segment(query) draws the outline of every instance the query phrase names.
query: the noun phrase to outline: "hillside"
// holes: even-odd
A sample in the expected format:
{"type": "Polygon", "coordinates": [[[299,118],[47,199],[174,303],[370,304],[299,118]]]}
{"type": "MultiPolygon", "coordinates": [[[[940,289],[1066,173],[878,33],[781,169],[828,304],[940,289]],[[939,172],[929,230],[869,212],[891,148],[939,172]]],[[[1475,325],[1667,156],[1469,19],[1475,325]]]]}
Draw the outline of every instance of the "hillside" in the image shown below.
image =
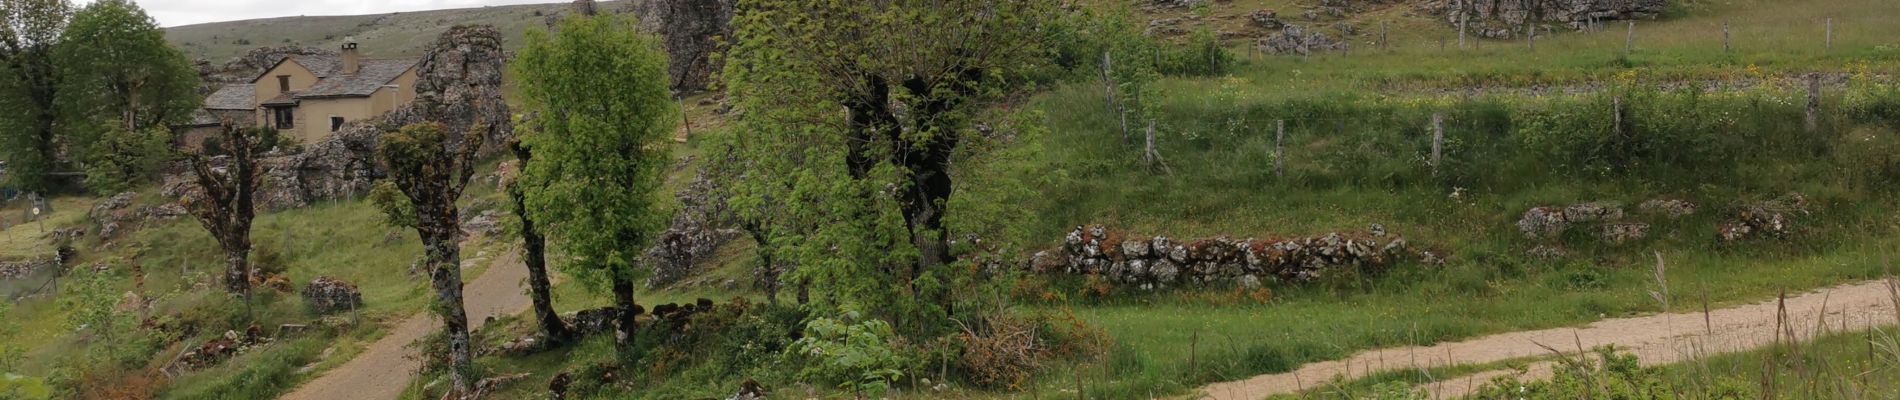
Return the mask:
{"type": "MultiPolygon", "coordinates": [[[[216,62],[232,58],[250,49],[264,46],[301,45],[334,50],[347,37],[355,37],[367,57],[394,57],[419,55],[424,46],[449,27],[457,25],[478,24],[494,25],[502,31],[510,45],[517,44],[529,28],[544,27],[549,15],[559,16],[570,8],[567,3],[504,6],[351,16],[300,16],[220,22],[167,28],[168,39],[191,57],[216,62]]],[[[610,10],[621,8],[619,1],[603,5],[610,10]]]]}

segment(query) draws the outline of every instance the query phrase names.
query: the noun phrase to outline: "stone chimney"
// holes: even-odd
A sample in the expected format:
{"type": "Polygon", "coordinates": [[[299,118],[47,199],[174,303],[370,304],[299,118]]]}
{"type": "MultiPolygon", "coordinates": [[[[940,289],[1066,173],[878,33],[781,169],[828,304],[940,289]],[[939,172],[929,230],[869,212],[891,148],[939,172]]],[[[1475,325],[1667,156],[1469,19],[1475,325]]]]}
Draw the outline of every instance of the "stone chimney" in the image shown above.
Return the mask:
{"type": "Polygon", "coordinates": [[[360,70],[361,56],[357,49],[358,46],[353,37],[346,37],[340,52],[342,63],[342,73],[346,75],[356,75],[360,70]]]}

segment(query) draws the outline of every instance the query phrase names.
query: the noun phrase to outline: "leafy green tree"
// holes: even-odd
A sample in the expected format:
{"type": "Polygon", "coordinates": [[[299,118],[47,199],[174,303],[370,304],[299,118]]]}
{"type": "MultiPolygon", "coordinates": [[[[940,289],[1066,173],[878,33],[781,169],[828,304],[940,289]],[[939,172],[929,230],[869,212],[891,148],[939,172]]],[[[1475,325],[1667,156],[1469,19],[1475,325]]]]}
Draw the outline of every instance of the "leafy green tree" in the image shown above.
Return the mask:
{"type": "Polygon", "coordinates": [[[82,153],[81,162],[88,165],[88,180],[106,186],[98,189],[114,190],[124,182],[137,180],[150,172],[151,159],[166,157],[166,152],[153,152],[151,146],[139,145],[155,141],[169,142],[169,126],[187,121],[202,103],[199,79],[188,58],[165,40],[165,33],[145,11],[129,0],[101,0],[84,7],[75,13],[53,57],[60,67],[59,110],[61,127],[82,153]]]}
{"type": "Polygon", "coordinates": [[[738,128],[746,159],[764,162],[750,185],[751,200],[734,200],[747,205],[769,204],[778,210],[768,214],[808,220],[786,226],[814,226],[797,241],[775,241],[776,251],[800,265],[793,279],[809,283],[830,305],[859,304],[872,315],[893,319],[901,330],[940,328],[952,310],[946,286],[951,258],[944,221],[954,184],[950,170],[954,154],[973,129],[969,118],[1009,92],[1012,72],[1034,69],[1042,60],[1040,23],[1054,13],[1054,2],[1002,0],[941,1],[919,0],[848,2],[825,0],[759,0],[740,3],[725,79],[744,114],[738,128]],[[780,193],[767,204],[759,197],[774,191],[780,193]]]}
{"type": "Polygon", "coordinates": [[[14,184],[27,191],[44,192],[52,188],[47,174],[56,171],[58,162],[57,117],[56,101],[59,88],[59,65],[54,62],[54,50],[59,44],[72,13],[72,6],[66,0],[0,0],[0,160],[5,160],[8,178],[14,184]]]}
{"type": "Polygon", "coordinates": [[[448,369],[453,384],[452,393],[467,393],[471,388],[472,360],[467,318],[464,302],[459,243],[462,237],[457,202],[474,173],[475,159],[487,128],[477,123],[461,135],[450,136],[439,123],[429,122],[409,125],[383,136],[379,149],[382,161],[388,165],[390,178],[406,197],[414,213],[415,228],[425,247],[426,263],[432,286],[437,296],[434,308],[443,321],[450,362],[448,369]]]}
{"type": "Polygon", "coordinates": [[[634,337],[634,282],[640,273],[639,256],[666,221],[657,206],[665,166],[670,164],[666,140],[673,130],[678,111],[668,92],[664,58],[656,39],[635,30],[630,24],[611,16],[575,16],[560,23],[555,34],[532,31],[513,66],[525,105],[537,118],[522,139],[534,153],[524,168],[525,204],[536,221],[545,221],[550,239],[573,258],[563,268],[583,281],[610,284],[619,311],[619,331],[624,350],[634,337]]]}
{"type": "Polygon", "coordinates": [[[59,303],[65,310],[69,310],[68,321],[74,329],[87,329],[109,342],[114,334],[114,320],[118,318],[113,308],[117,297],[112,292],[108,277],[102,273],[90,273],[75,278],[64,289],[59,303]]]}

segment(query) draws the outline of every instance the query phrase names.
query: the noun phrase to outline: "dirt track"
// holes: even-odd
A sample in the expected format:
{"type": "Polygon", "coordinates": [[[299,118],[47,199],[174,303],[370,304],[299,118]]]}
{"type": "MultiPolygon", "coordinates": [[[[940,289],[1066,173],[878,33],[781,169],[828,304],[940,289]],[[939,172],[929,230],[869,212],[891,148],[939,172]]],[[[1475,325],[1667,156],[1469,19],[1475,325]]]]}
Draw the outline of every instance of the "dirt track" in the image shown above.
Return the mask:
{"type": "MultiPolygon", "coordinates": [[[[372,344],[351,360],[302,385],[296,390],[281,397],[285,400],[384,400],[397,398],[413,379],[420,366],[409,345],[437,330],[440,325],[431,314],[423,313],[411,317],[391,328],[390,333],[372,344]]],[[[465,307],[472,330],[479,329],[489,318],[522,313],[532,304],[520,286],[528,274],[515,252],[507,252],[496,259],[482,275],[472,282],[465,283],[465,307]]]]}
{"type": "MultiPolygon", "coordinates": [[[[1766,346],[1777,341],[1778,302],[1773,299],[1758,303],[1712,311],[1705,316],[1701,311],[1604,320],[1581,327],[1505,333],[1432,346],[1393,348],[1365,351],[1343,360],[1308,364],[1293,372],[1257,376],[1242,380],[1213,384],[1202,388],[1200,399],[1258,399],[1277,394],[1297,393],[1340,376],[1350,380],[1383,371],[1486,363],[1551,354],[1551,349],[1572,353],[1610,343],[1639,357],[1644,365],[1670,364],[1694,356],[1735,352],[1766,346]]],[[[1786,298],[1787,324],[1780,329],[1793,331],[1799,340],[1807,340],[1819,331],[1851,331],[1900,322],[1900,312],[1896,312],[1893,288],[1885,281],[1873,281],[1833,287],[1786,298]]],[[[1424,387],[1434,393],[1451,399],[1499,373],[1492,371],[1424,387]]],[[[1528,379],[1548,376],[1548,366],[1534,368],[1528,379]]]]}

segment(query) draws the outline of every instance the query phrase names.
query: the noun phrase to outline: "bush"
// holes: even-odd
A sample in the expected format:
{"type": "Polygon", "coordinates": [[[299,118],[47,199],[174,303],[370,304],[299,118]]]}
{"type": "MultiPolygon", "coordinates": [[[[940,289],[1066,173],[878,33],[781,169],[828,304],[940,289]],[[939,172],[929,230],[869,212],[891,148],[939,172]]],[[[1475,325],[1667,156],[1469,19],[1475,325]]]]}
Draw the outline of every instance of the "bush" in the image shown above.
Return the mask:
{"type": "Polygon", "coordinates": [[[802,381],[834,383],[841,389],[864,396],[877,397],[889,389],[893,383],[904,377],[903,367],[909,363],[895,349],[893,342],[897,337],[890,324],[878,319],[864,318],[861,313],[846,309],[837,318],[819,317],[807,323],[803,338],[793,343],[786,355],[792,365],[803,365],[796,377],[802,381]]]}
{"type": "Polygon", "coordinates": [[[1004,316],[993,316],[982,319],[977,326],[966,326],[959,338],[962,348],[958,363],[959,368],[971,381],[979,386],[993,388],[1020,389],[1029,379],[1049,352],[1049,347],[1043,343],[1040,324],[1034,321],[1004,316]]]}

